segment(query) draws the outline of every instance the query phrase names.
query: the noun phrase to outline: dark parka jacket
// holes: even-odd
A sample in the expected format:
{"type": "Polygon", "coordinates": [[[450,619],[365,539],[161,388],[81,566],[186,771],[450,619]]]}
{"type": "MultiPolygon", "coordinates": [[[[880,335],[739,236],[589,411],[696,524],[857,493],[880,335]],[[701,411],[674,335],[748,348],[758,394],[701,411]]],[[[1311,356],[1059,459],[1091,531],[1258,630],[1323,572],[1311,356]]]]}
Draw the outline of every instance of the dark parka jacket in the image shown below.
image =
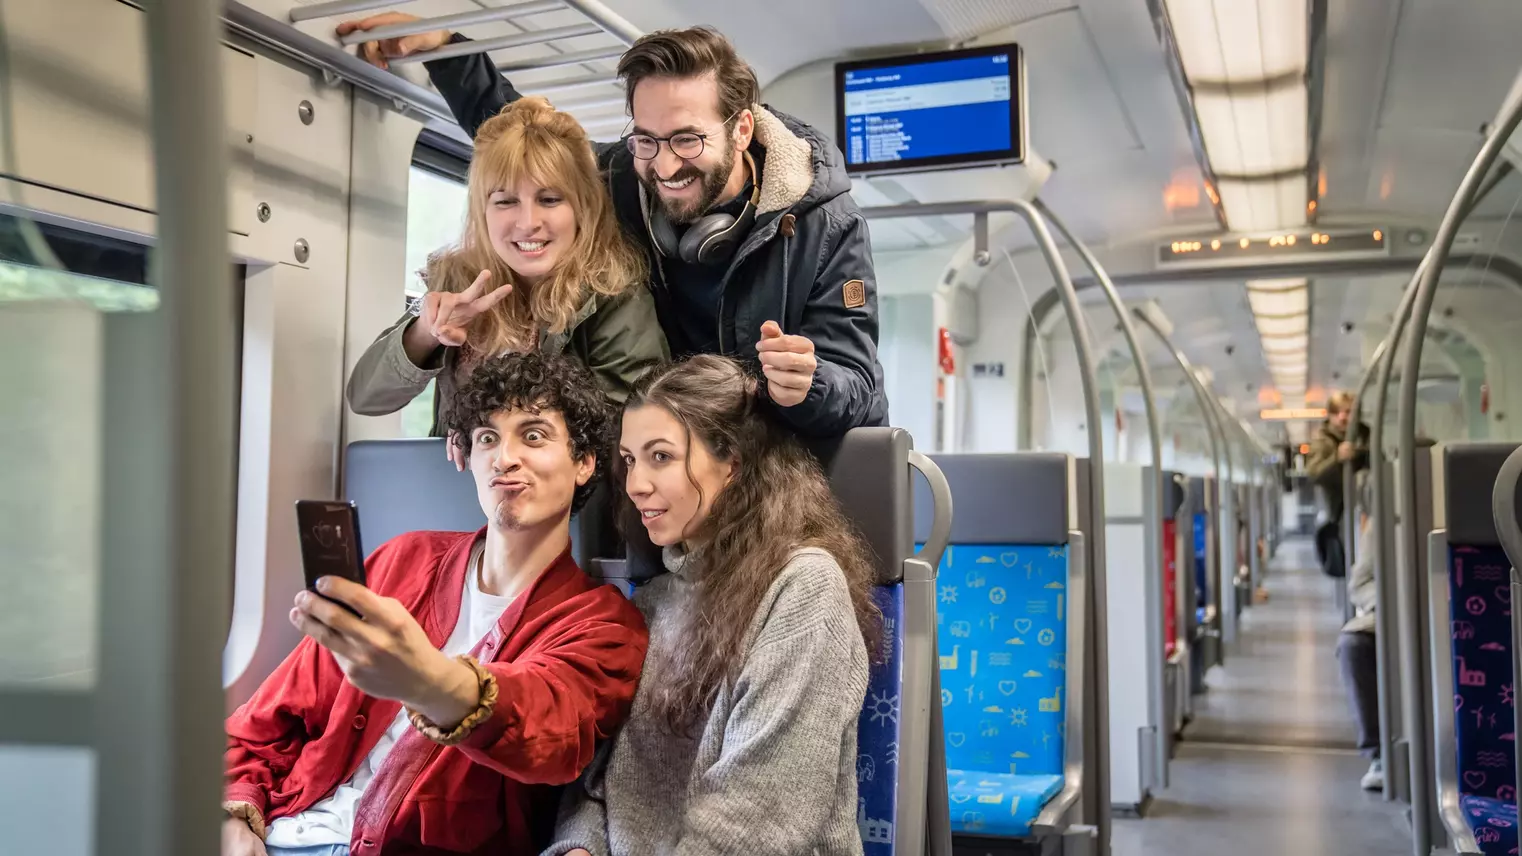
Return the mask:
{"type": "MultiPolygon", "coordinates": [[[[786,334],[805,336],[813,342],[818,365],[808,397],[797,406],[776,408],[779,416],[801,434],[823,437],[839,435],[854,427],[888,425],[888,410],[882,369],[877,356],[878,316],[876,285],[866,222],[850,194],[851,184],[838,149],[814,128],[760,104],[755,109],[755,145],[765,149],[756,221],[723,275],[720,317],[715,319],[720,353],[757,363],[756,345],[763,322],[775,319],[786,334]]],[[[520,95],[483,54],[426,62],[430,76],[465,131],[473,136],[478,126],[520,95]]],[[[669,288],[661,268],[662,258],[649,237],[633,156],[621,142],[596,144],[599,167],[605,173],[623,231],[648,255],[657,314],[664,328],[673,330],[669,288]]]]}

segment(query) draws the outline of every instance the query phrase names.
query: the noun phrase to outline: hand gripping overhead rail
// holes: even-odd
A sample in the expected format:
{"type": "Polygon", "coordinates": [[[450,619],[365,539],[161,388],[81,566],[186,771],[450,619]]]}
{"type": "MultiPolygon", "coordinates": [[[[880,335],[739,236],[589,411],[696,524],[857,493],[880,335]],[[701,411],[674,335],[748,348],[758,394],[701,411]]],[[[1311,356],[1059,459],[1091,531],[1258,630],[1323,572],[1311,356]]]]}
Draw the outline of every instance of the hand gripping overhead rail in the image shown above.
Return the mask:
{"type": "MultiPolygon", "coordinates": [[[[1092,520],[1098,521],[1091,538],[1091,600],[1094,652],[1092,685],[1098,697],[1091,709],[1095,721],[1093,734],[1099,735],[1094,746],[1092,766],[1080,776],[1070,775],[1065,786],[1052,803],[1063,811],[1082,800],[1086,819],[1091,818],[1097,834],[1097,853],[1110,852],[1109,742],[1107,657],[1105,559],[1104,461],[1101,431],[1088,431],[1090,508],[1092,520]]],[[[1025,219],[1053,275],[1065,309],[1077,352],[1087,424],[1094,427],[1101,424],[1096,368],[1091,344],[1071,276],[1040,210],[1025,199],[976,200],[869,207],[860,212],[867,220],[974,214],[975,252],[985,254],[988,246],[988,213],[1011,212],[1025,219]]]]}
{"type": "MultiPolygon", "coordinates": [[[[344,49],[362,42],[498,22],[509,22],[535,15],[559,12],[576,12],[584,21],[557,27],[447,45],[428,54],[390,60],[394,65],[542,44],[551,45],[560,40],[608,34],[617,44],[501,63],[498,70],[516,72],[587,64],[614,59],[644,33],[597,0],[534,0],[393,25],[352,33],[341,39],[342,47],[300,31],[291,24],[325,18],[336,19],[406,4],[412,0],[339,0],[292,8],[289,22],[276,20],[236,0],[224,0],[223,20],[233,32],[304,64],[321,70],[330,80],[342,80],[391,102],[398,109],[432,121],[433,129],[467,142],[443,98],[395,73],[376,68],[344,49]]],[[[591,71],[532,85],[534,94],[608,86],[616,82],[616,77],[606,72],[591,71]]],[[[616,106],[611,98],[565,105],[567,109],[616,106]]]]}

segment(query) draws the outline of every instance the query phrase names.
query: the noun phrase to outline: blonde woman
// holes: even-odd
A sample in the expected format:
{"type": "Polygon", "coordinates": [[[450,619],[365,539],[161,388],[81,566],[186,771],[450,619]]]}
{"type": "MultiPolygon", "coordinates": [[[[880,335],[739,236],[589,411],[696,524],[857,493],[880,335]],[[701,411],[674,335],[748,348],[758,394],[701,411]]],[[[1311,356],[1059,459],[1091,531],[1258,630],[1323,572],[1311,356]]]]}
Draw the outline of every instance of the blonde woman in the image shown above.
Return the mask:
{"type": "MultiPolygon", "coordinates": [[[[442,414],[447,414],[459,386],[483,359],[529,350],[572,354],[588,367],[607,396],[622,403],[634,381],[670,354],[646,282],[645,259],[620,230],[585,132],[571,115],[555,110],[544,98],[530,97],[512,103],[478,129],[468,183],[468,212],[461,242],[431,256],[424,276],[429,290],[395,325],[384,331],[362,355],[349,378],[346,396],[353,411],[362,415],[384,415],[403,408],[437,378],[431,436],[441,436],[442,414]]],[[[457,467],[462,465],[456,444],[446,444],[457,467]]]]}

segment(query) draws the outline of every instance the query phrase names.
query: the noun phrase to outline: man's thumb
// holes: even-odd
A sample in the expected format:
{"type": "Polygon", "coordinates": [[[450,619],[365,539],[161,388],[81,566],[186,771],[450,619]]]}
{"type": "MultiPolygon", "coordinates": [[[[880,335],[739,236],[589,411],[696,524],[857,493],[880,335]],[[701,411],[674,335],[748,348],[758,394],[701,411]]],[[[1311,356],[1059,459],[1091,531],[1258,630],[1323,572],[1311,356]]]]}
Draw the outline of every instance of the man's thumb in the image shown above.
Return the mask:
{"type": "Polygon", "coordinates": [[[782,332],[780,326],[774,321],[765,321],[761,327],[761,333],[763,338],[776,338],[782,336],[782,332]]]}

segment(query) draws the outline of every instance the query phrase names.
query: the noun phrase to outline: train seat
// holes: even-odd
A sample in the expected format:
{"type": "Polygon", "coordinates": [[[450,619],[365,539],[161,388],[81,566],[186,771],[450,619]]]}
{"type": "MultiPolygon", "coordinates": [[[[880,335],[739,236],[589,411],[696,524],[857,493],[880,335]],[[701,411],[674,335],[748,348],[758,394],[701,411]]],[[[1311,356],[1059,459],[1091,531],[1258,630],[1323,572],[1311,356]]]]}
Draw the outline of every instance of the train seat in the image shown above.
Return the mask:
{"type": "Polygon", "coordinates": [[[957,511],[937,583],[937,636],[951,829],[960,840],[1025,838],[1061,830],[1065,805],[1053,805],[1060,791],[1076,794],[1080,781],[1066,777],[1079,747],[1065,739],[1079,727],[1080,675],[1069,669],[1081,655],[1083,588],[1081,535],[1069,530],[1071,459],[1061,454],[1029,453],[1009,455],[941,455],[934,458],[950,485],[957,511]]]}
{"type": "MultiPolygon", "coordinates": [[[[934,653],[926,638],[916,643],[905,630],[912,625],[928,629],[934,622],[934,557],[911,556],[910,437],[899,428],[854,429],[842,438],[810,444],[825,468],[841,506],[873,552],[879,581],[873,594],[884,615],[883,640],[875,658],[858,730],[858,820],[867,856],[897,856],[910,852],[926,830],[926,783],[933,754],[930,737],[935,717],[924,715],[935,692],[934,653]]],[[[363,546],[368,552],[393,536],[422,528],[464,532],[485,525],[470,479],[455,471],[443,454],[442,439],[356,441],[345,450],[346,496],[357,502],[363,546]]],[[[593,574],[631,594],[638,582],[622,558],[582,555],[578,526],[573,526],[573,544],[579,562],[593,574]]],[[[949,509],[927,508],[926,513],[949,518],[949,509]]]]}
{"type": "MultiPolygon", "coordinates": [[[[1485,856],[1515,853],[1518,842],[1513,694],[1510,562],[1499,543],[1491,510],[1492,490],[1501,464],[1516,444],[1464,443],[1445,448],[1441,487],[1448,529],[1433,533],[1429,563],[1429,606],[1433,627],[1446,627],[1448,632],[1431,634],[1433,687],[1443,687],[1434,703],[1439,747],[1454,746],[1437,764],[1439,803],[1456,804],[1465,829],[1457,834],[1460,852],[1469,852],[1461,835],[1466,831],[1485,856]]],[[[1445,825],[1457,825],[1445,816],[1445,825]]]]}

